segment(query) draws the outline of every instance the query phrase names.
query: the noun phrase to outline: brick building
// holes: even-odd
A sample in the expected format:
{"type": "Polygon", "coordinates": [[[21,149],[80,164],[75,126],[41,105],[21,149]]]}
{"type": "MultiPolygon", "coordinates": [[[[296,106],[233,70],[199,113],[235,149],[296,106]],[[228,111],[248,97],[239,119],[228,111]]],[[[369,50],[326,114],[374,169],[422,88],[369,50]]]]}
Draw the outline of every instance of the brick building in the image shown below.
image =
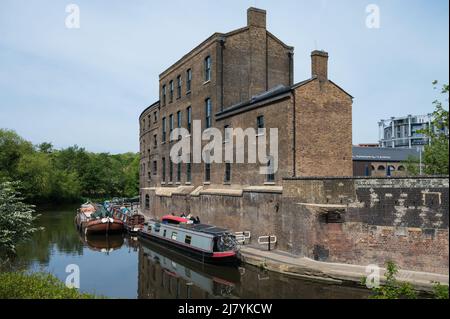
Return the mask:
{"type": "MultiPolygon", "coordinates": [[[[144,110],[140,117],[140,141],[141,163],[140,177],[141,197],[150,192],[169,192],[174,190],[191,192],[199,187],[208,189],[233,190],[245,187],[275,187],[281,185],[282,177],[333,176],[349,176],[353,175],[352,152],[352,97],[328,78],[328,52],[314,51],[311,55],[311,78],[299,83],[293,83],[293,47],[287,45],[266,29],[266,11],[250,7],[247,26],[228,33],[215,33],[159,75],[160,100],[144,110]],[[213,126],[223,131],[227,128],[277,128],[279,139],[279,168],[276,174],[260,175],[259,170],[262,164],[193,164],[172,164],[170,157],[170,149],[175,144],[168,139],[173,128],[182,127],[191,131],[193,120],[202,120],[202,130],[213,126]]],[[[263,135],[258,138],[269,138],[263,135]]]]}

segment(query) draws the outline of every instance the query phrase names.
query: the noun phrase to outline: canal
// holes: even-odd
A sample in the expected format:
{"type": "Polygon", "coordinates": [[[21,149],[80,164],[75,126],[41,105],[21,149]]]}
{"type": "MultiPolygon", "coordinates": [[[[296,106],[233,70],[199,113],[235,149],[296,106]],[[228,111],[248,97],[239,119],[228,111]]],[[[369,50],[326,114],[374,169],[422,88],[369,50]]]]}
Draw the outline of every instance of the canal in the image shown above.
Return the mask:
{"type": "Polygon", "coordinates": [[[112,298],[147,298],[151,299],[162,298],[283,298],[307,299],[312,298],[367,298],[369,292],[355,287],[346,287],[308,281],[266,271],[250,266],[231,268],[204,265],[179,255],[149,242],[142,242],[134,238],[124,235],[85,237],[79,233],[74,225],[75,207],[67,206],[40,211],[39,225],[45,227],[43,231],[36,233],[33,239],[18,248],[18,257],[14,266],[25,270],[50,272],[65,282],[69,273],[65,271],[68,265],[78,265],[80,272],[80,291],[93,293],[112,298]]]}

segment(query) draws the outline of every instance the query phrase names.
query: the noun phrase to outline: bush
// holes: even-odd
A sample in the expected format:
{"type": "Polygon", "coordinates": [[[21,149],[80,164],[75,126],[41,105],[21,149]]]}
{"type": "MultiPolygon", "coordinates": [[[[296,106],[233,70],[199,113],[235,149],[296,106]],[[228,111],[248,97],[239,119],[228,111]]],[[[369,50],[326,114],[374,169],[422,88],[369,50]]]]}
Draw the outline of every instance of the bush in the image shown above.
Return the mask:
{"type": "Polygon", "coordinates": [[[81,293],[77,290],[66,287],[62,282],[51,274],[41,273],[26,274],[21,272],[19,273],[5,272],[7,273],[0,273],[0,299],[90,299],[99,298],[94,295],[90,294],[81,293]]]}

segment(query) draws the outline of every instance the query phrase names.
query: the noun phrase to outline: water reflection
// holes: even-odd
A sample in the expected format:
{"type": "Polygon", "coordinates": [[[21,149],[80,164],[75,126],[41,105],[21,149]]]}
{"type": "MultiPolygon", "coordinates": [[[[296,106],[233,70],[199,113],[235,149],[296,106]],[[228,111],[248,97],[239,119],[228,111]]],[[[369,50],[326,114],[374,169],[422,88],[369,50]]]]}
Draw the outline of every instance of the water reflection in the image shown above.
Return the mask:
{"type": "Polygon", "coordinates": [[[204,264],[169,251],[163,247],[148,241],[141,241],[139,256],[139,277],[138,294],[139,298],[164,299],[217,298],[231,297],[234,290],[240,279],[240,274],[238,269],[204,264]]]}
{"type": "Polygon", "coordinates": [[[258,299],[309,299],[332,298],[349,299],[367,298],[367,291],[354,287],[345,287],[309,281],[270,272],[249,266],[235,268],[207,265],[185,257],[177,253],[172,252],[157,244],[141,240],[139,252],[139,264],[138,297],[149,299],[201,299],[222,298],[231,299],[235,298],[258,299]]]}
{"type": "Polygon", "coordinates": [[[74,217],[77,206],[69,206],[42,211],[38,224],[46,229],[35,234],[32,240],[18,248],[18,257],[13,267],[31,271],[48,271],[64,282],[67,276],[66,269],[67,265],[74,264],[80,266],[81,292],[94,293],[113,298],[193,298],[197,299],[212,298],[268,298],[366,298],[367,291],[349,287],[336,286],[301,280],[278,274],[266,272],[254,267],[230,268],[203,264],[148,242],[140,242],[137,238],[123,235],[97,236],[84,237],[74,227],[74,217]]]}

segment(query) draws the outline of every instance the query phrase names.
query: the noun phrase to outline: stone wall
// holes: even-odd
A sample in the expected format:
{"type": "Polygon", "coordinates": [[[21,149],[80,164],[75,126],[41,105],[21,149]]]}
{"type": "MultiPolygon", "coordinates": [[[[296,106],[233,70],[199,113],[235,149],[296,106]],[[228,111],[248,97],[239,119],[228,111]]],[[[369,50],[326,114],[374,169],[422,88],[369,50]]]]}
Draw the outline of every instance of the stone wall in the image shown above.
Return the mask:
{"type": "Polygon", "coordinates": [[[203,189],[179,191],[169,195],[166,188],[164,194],[157,195],[161,189],[148,189],[143,192],[150,195],[150,206],[146,213],[153,217],[160,217],[165,214],[187,212],[200,216],[202,222],[226,227],[234,231],[251,231],[254,245],[259,236],[274,235],[278,236],[278,249],[302,256],[321,261],[363,265],[374,264],[382,265],[389,260],[394,260],[402,269],[448,274],[448,177],[438,178],[302,178],[283,180],[282,192],[263,187],[239,191],[203,189]]]}

